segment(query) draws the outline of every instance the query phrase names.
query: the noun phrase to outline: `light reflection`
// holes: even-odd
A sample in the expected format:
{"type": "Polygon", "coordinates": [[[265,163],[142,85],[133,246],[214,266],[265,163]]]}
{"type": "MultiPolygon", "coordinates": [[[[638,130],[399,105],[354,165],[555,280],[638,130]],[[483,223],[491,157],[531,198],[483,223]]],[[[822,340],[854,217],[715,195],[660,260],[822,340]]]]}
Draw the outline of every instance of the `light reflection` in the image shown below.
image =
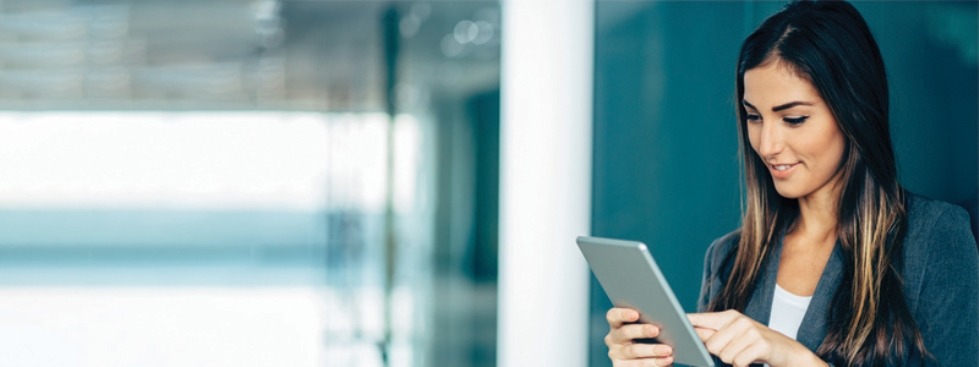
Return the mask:
{"type": "Polygon", "coordinates": [[[465,44],[471,42],[478,36],[479,28],[476,24],[469,20],[462,20],[455,26],[454,31],[454,37],[457,42],[461,44],[465,44]]]}
{"type": "MultiPolygon", "coordinates": [[[[0,177],[0,207],[88,207],[275,208],[313,211],[326,205],[326,188],[331,187],[336,195],[359,200],[346,203],[370,211],[381,211],[384,203],[385,136],[388,124],[385,114],[340,114],[253,112],[53,112],[49,113],[0,113],[0,177]]],[[[401,116],[397,133],[399,167],[407,167],[396,180],[405,198],[411,196],[418,149],[417,121],[409,116],[401,116]]]]}
{"type": "Polygon", "coordinates": [[[327,357],[321,345],[323,324],[334,315],[327,313],[329,302],[335,302],[313,287],[211,288],[142,288],[6,287],[0,289],[0,344],[0,358],[6,366],[68,366],[91,367],[156,366],[197,366],[202,365],[252,367],[276,366],[319,367],[327,357]]]}
{"type": "Polygon", "coordinates": [[[162,206],[197,207],[266,207],[270,205],[310,209],[323,201],[320,195],[326,168],[321,158],[326,154],[324,118],[313,115],[265,115],[253,113],[173,113],[159,112],[79,113],[0,113],[0,173],[5,179],[0,182],[0,205],[7,207],[55,206],[64,207],[155,207],[162,206]],[[48,188],[37,193],[38,186],[48,188]]]}
{"type": "Polygon", "coordinates": [[[474,25],[476,29],[476,35],[472,38],[471,42],[477,45],[485,44],[491,40],[494,34],[493,27],[491,24],[485,21],[476,21],[474,25]]]}

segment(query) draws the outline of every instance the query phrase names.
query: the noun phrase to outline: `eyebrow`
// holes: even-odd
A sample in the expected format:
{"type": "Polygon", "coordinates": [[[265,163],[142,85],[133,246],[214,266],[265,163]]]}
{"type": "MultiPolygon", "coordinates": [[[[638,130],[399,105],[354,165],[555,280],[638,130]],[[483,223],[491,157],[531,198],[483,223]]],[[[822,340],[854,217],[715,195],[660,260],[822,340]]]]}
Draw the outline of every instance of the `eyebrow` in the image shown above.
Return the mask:
{"type": "MultiPolygon", "coordinates": [[[[797,106],[801,105],[806,106],[812,106],[813,104],[809,102],[799,101],[795,101],[773,107],[772,110],[773,112],[777,112],[797,106]]],[[[757,111],[758,109],[745,100],[742,100],[742,104],[748,107],[757,111]]]]}

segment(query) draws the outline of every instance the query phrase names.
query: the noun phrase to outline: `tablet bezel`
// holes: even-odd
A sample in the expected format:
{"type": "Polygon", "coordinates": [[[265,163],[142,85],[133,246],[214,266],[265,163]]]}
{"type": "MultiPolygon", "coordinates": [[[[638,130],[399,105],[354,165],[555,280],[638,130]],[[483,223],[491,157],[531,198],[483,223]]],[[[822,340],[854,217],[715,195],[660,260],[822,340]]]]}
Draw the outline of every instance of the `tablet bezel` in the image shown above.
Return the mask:
{"type": "Polygon", "coordinates": [[[661,332],[657,340],[674,348],[674,363],[698,367],[714,367],[713,360],[694,330],[668,283],[654,260],[646,245],[641,242],[582,236],[576,239],[579,248],[602,287],[615,306],[635,309],[640,312],[640,321],[658,326],[661,332]]]}

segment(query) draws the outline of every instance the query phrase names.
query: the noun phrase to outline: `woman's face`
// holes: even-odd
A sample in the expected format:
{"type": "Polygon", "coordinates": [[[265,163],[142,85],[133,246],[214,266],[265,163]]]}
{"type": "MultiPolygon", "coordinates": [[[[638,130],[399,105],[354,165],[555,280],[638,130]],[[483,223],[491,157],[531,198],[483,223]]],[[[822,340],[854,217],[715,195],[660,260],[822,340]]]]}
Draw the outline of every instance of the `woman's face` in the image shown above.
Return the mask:
{"type": "Polygon", "coordinates": [[[778,60],[747,71],[744,75],[744,94],[742,103],[747,113],[747,129],[751,147],[766,164],[779,194],[787,198],[804,198],[813,195],[832,197],[845,146],[845,138],[830,110],[816,89],[807,79],[799,77],[787,66],[778,60]]]}

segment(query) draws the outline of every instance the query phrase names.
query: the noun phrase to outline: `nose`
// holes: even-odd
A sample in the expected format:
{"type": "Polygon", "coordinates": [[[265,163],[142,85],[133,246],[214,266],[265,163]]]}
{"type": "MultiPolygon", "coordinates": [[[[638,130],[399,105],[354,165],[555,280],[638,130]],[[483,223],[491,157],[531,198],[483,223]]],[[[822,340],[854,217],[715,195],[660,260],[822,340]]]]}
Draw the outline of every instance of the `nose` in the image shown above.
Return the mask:
{"type": "Polygon", "coordinates": [[[779,124],[772,122],[762,123],[759,140],[757,148],[757,153],[765,160],[772,158],[780,153],[783,149],[784,143],[779,124]]]}

